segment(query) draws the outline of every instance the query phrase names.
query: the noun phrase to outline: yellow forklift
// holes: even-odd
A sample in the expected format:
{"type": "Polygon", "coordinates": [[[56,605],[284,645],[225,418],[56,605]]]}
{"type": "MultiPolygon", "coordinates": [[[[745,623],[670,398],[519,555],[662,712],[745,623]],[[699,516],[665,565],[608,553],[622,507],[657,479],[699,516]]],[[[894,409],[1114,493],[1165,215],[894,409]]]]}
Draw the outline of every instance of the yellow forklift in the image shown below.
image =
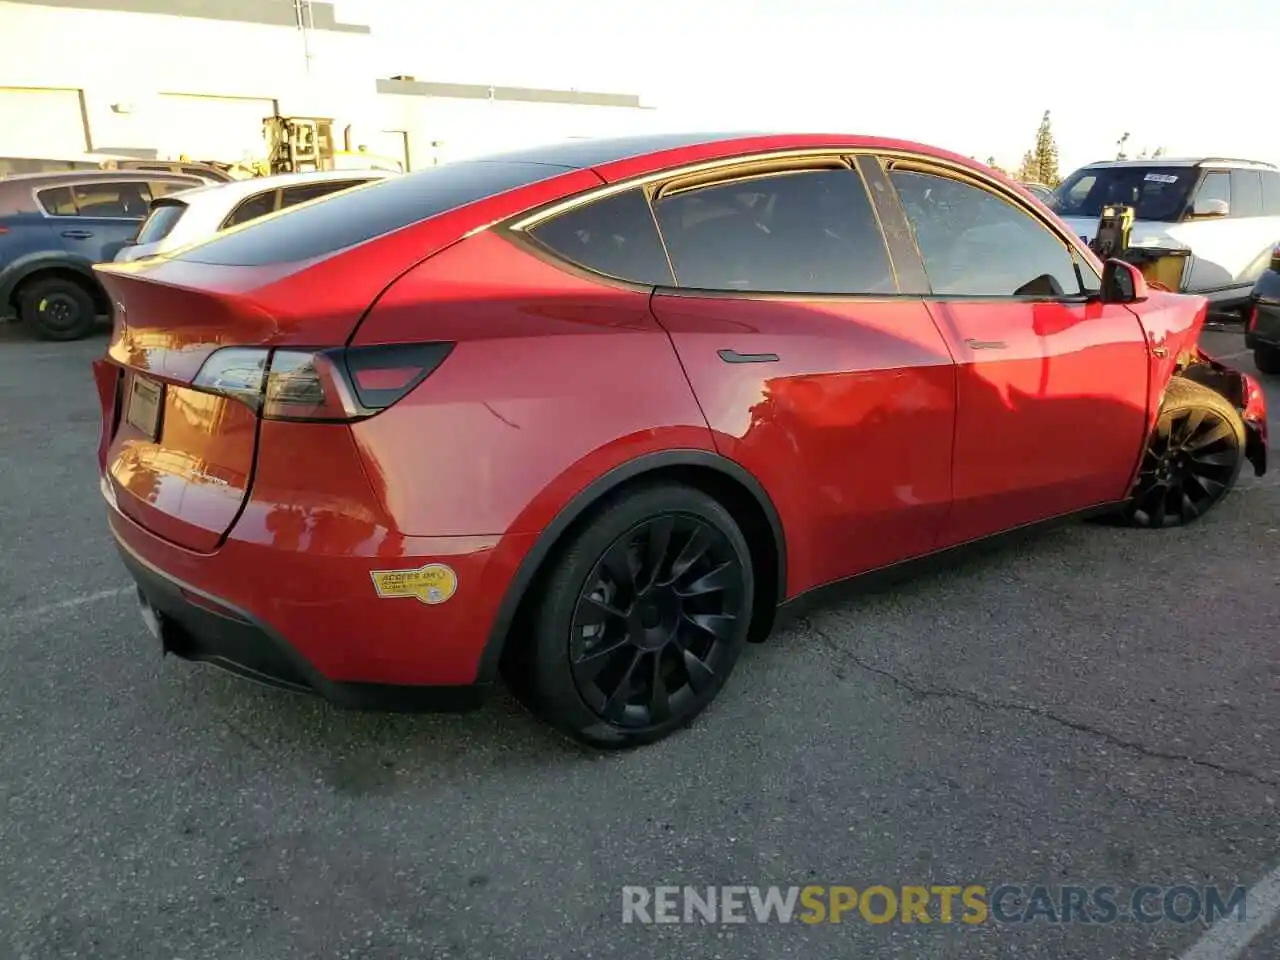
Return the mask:
{"type": "Polygon", "coordinates": [[[392,172],[404,172],[404,165],[397,160],[372,154],[362,149],[351,150],[349,125],[343,132],[343,149],[336,149],[333,118],[272,116],[264,118],[264,134],[268,147],[267,173],[274,174],[337,170],[380,170],[392,172]]]}
{"type": "Polygon", "coordinates": [[[1135,216],[1134,207],[1121,204],[1109,204],[1102,208],[1097,231],[1089,246],[1102,260],[1117,258],[1137,266],[1151,287],[1171,292],[1181,292],[1183,279],[1191,251],[1184,248],[1150,247],[1130,247],[1130,238],[1135,216]]]}

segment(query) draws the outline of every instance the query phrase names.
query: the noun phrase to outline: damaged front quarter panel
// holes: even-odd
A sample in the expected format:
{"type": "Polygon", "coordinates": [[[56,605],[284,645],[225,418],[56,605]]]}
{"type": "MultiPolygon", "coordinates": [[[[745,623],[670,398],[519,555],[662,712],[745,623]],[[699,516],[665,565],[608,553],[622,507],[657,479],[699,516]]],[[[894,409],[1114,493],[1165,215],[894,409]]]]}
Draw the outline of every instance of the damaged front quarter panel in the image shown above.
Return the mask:
{"type": "Polygon", "coordinates": [[[1228,366],[1210,356],[1197,346],[1185,353],[1180,359],[1176,375],[1203,384],[1225,397],[1240,413],[1246,429],[1246,459],[1252,464],[1256,476],[1263,476],[1267,469],[1268,433],[1266,402],[1261,386],[1255,378],[1228,366]]]}

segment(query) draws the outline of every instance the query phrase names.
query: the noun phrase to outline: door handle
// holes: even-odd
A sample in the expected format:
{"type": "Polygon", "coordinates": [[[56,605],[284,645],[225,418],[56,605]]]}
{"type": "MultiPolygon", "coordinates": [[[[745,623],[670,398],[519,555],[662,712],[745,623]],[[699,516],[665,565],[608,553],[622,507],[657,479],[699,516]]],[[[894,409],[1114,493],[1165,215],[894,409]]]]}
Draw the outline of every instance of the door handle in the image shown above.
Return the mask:
{"type": "Polygon", "coordinates": [[[61,233],[63,237],[74,239],[89,239],[94,236],[93,232],[84,230],[68,230],[61,233]]]}
{"type": "Polygon", "coordinates": [[[1007,343],[1000,341],[981,341],[974,339],[966,339],[965,343],[971,350],[998,350],[1007,348],[1007,343]]]}
{"type": "Polygon", "coordinates": [[[718,356],[727,363],[746,363],[775,362],[779,360],[779,355],[772,353],[743,354],[731,349],[722,349],[718,351],[718,356]]]}

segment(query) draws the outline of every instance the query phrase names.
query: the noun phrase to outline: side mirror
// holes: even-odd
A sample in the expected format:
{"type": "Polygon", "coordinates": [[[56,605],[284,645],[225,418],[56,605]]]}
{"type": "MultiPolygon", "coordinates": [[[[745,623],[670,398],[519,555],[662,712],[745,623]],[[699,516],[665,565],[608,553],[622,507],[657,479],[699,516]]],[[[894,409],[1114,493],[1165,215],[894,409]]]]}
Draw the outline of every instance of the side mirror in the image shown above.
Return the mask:
{"type": "Polygon", "coordinates": [[[1141,271],[1134,265],[1118,259],[1110,259],[1105,262],[1102,273],[1100,296],[1102,303],[1129,304],[1143,301],[1149,298],[1149,289],[1145,278],[1141,271]]]}
{"type": "Polygon", "coordinates": [[[1197,218],[1209,218],[1228,217],[1230,210],[1229,203],[1225,200],[1214,198],[1204,198],[1196,201],[1193,207],[1193,216],[1197,218]]]}

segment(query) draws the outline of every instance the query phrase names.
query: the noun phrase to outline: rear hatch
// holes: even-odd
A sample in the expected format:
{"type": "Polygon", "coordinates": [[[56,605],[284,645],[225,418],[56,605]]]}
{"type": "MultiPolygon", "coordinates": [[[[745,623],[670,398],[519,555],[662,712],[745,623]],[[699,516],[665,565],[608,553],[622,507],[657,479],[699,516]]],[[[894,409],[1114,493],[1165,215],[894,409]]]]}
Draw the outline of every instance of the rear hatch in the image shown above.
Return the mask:
{"type": "MultiPolygon", "coordinates": [[[[129,518],[167,540],[196,551],[214,551],[236,520],[250,492],[261,419],[347,423],[372,415],[405,395],[447,356],[451,345],[433,342],[347,347],[363,315],[394,278],[476,228],[521,210],[524,204],[494,196],[560,174],[579,190],[600,182],[596,175],[535,164],[495,163],[468,168],[462,163],[342,191],[227,231],[206,242],[158,259],[96,267],[113,305],[113,333],[106,357],[94,365],[104,418],[98,452],[105,494],[129,518]]],[[[547,185],[546,201],[565,189],[547,185]]]]}
{"type": "Polygon", "coordinates": [[[164,197],[152,201],[147,219],[143,223],[135,237],[118,252],[115,258],[116,262],[129,262],[153,255],[162,241],[168,238],[189,207],[185,201],[176,197],[164,197]]]}

